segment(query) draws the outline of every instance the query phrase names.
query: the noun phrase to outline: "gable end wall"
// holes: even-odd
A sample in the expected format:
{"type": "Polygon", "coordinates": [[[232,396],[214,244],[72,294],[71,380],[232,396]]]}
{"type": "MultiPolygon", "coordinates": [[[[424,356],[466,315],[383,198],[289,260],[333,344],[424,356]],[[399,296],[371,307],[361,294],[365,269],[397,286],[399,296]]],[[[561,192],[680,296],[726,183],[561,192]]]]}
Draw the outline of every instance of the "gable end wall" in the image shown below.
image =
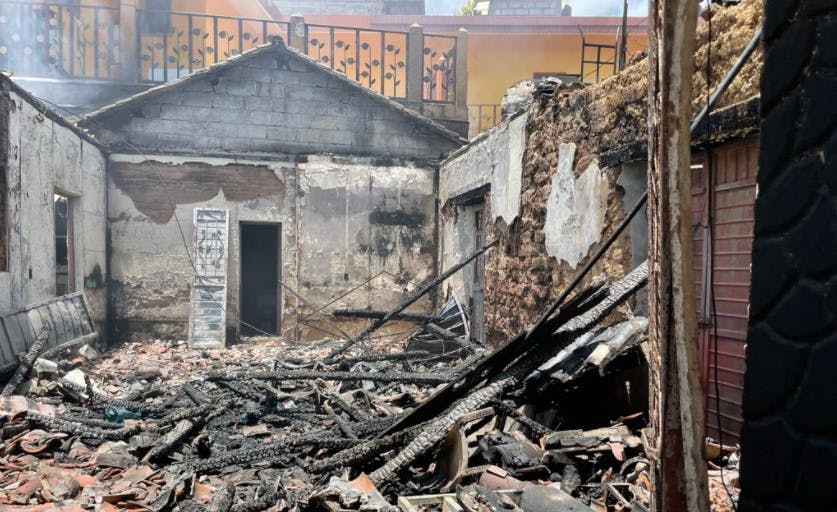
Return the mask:
{"type": "Polygon", "coordinates": [[[299,154],[349,154],[365,156],[387,156],[438,161],[443,153],[459,145],[400,111],[316,67],[280,52],[266,52],[247,61],[238,63],[216,75],[192,80],[169,91],[140,102],[134,107],[122,107],[103,119],[93,120],[92,125],[114,126],[113,120],[124,117],[127,109],[131,120],[115,128],[119,135],[110,145],[119,150],[123,136],[145,151],[158,153],[231,155],[290,153],[299,154]]]}

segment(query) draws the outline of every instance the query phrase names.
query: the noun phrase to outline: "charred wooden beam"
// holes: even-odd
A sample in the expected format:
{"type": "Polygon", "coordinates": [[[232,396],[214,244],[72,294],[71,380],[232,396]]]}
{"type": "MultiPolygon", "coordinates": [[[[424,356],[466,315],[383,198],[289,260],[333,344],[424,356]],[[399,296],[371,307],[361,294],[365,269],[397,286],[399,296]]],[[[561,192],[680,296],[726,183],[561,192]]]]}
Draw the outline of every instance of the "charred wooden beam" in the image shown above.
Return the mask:
{"type": "Polygon", "coordinates": [[[184,419],[177,423],[174,428],[167,432],[159,442],[159,443],[150,450],[143,459],[144,462],[155,460],[169,453],[203,422],[199,420],[195,421],[184,419]]]}
{"type": "Polygon", "coordinates": [[[300,380],[312,380],[316,379],[342,381],[400,382],[422,384],[438,384],[450,382],[454,377],[450,375],[437,373],[407,372],[381,372],[377,373],[365,372],[327,372],[312,370],[288,370],[284,371],[264,372],[247,372],[226,374],[218,372],[211,372],[206,379],[216,382],[255,379],[277,381],[300,380]]]}
{"type": "MultiPolygon", "coordinates": [[[[384,318],[389,313],[384,311],[362,310],[356,310],[344,309],[342,310],[336,310],[331,313],[333,316],[349,318],[380,319],[384,318]]],[[[420,323],[432,321],[433,317],[429,315],[403,312],[391,315],[391,319],[396,320],[405,320],[420,323]]]]}
{"type": "Polygon", "coordinates": [[[513,419],[527,428],[536,436],[544,436],[553,433],[553,430],[548,428],[517,410],[516,408],[503,401],[495,401],[490,404],[498,412],[513,419]]]}
{"type": "Polygon", "coordinates": [[[361,362],[373,362],[396,361],[407,361],[417,359],[423,359],[429,357],[431,354],[427,351],[408,351],[389,354],[370,354],[360,355],[356,357],[341,359],[339,362],[341,366],[346,366],[361,362]]]}
{"type": "Polygon", "coordinates": [[[407,446],[382,466],[369,475],[373,482],[379,486],[385,485],[403,469],[420,455],[440,443],[454,424],[464,415],[500,398],[502,394],[518,385],[533,369],[570,343],[578,330],[587,328],[599,321],[645,283],[647,279],[647,261],[619,281],[605,290],[605,296],[585,312],[562,321],[560,325],[555,326],[547,322],[555,336],[544,338],[549,343],[538,343],[537,349],[530,352],[516,361],[507,369],[498,375],[489,378],[486,385],[454,403],[441,415],[432,420],[407,446]]]}
{"type": "Polygon", "coordinates": [[[376,439],[373,439],[341,451],[328,458],[320,460],[312,464],[308,469],[315,472],[321,472],[334,469],[352,466],[365,461],[369,461],[371,458],[400,445],[407,441],[421,429],[426,425],[421,424],[420,425],[376,439]]]}
{"type": "Polygon", "coordinates": [[[60,379],[58,382],[63,388],[88,395],[91,401],[105,404],[117,407],[122,407],[127,409],[146,413],[157,412],[165,408],[161,405],[155,404],[147,404],[139,402],[112,397],[104,393],[98,391],[89,386],[82,386],[65,379],[60,379]]]}
{"type": "Polygon", "coordinates": [[[265,461],[280,457],[289,458],[293,449],[308,446],[315,446],[321,448],[344,448],[355,445],[358,441],[335,437],[331,433],[322,431],[311,434],[291,436],[279,441],[254,448],[246,448],[229,451],[217,456],[201,460],[191,460],[186,463],[189,469],[196,472],[205,472],[215,470],[231,465],[242,465],[260,461],[265,461]]]}
{"type": "Polygon", "coordinates": [[[175,411],[157,421],[158,425],[165,425],[174,424],[184,420],[196,418],[205,416],[211,413],[212,411],[217,409],[217,404],[210,404],[197,407],[186,408],[175,411]]]}
{"type": "Polygon", "coordinates": [[[17,388],[25,379],[29,374],[35,361],[43,350],[49,336],[47,329],[42,329],[30,348],[17,366],[15,372],[10,380],[2,390],[2,396],[11,396],[17,388]]]}
{"type": "Polygon", "coordinates": [[[447,329],[441,327],[431,322],[426,324],[422,325],[422,329],[423,329],[430,334],[437,336],[442,339],[447,341],[454,340],[461,338],[461,337],[447,329]]]}
{"type": "Polygon", "coordinates": [[[475,259],[483,254],[491,248],[498,244],[499,240],[496,239],[467,258],[440,275],[435,279],[418,290],[409,295],[402,303],[384,316],[374,322],[356,337],[347,341],[328,356],[325,361],[333,360],[351,347],[359,340],[364,339],[384,325],[396,315],[402,312],[440,284],[463,268],[475,259]]]}
{"type": "Polygon", "coordinates": [[[348,415],[353,419],[357,421],[364,421],[369,419],[369,415],[358,408],[353,406],[345,401],[336,393],[324,392],[324,395],[329,401],[348,415]]]}
{"type": "Polygon", "coordinates": [[[107,440],[115,441],[124,440],[140,431],[140,427],[137,425],[115,429],[101,428],[84,425],[80,423],[32,412],[31,411],[26,414],[27,420],[42,427],[52,430],[66,433],[88,439],[107,440]]]}
{"type": "Polygon", "coordinates": [[[265,396],[251,389],[243,383],[239,383],[233,380],[217,380],[219,385],[246,399],[259,403],[265,402],[265,396]]]}

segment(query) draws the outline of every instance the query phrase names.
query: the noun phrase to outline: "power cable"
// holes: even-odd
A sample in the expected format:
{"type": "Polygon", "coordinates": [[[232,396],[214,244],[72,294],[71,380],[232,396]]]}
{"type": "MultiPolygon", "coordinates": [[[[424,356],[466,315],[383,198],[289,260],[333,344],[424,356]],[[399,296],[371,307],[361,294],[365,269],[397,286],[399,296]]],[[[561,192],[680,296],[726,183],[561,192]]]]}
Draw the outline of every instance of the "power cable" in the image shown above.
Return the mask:
{"type": "MultiPolygon", "coordinates": [[[[708,270],[710,274],[710,288],[711,314],[713,330],[713,378],[714,382],[716,427],[718,431],[718,440],[722,457],[724,450],[723,432],[720,408],[719,359],[718,353],[719,349],[718,324],[716,301],[714,272],[715,256],[715,245],[714,241],[715,233],[714,198],[715,186],[713,156],[711,149],[707,153],[706,169],[709,186],[707,191],[708,229],[712,264],[708,270]]],[[[711,93],[712,69],[711,63],[712,49],[712,4],[710,1],[707,6],[708,13],[707,20],[707,43],[706,74],[706,111],[707,133],[711,133],[711,118],[710,114],[712,109],[711,93]]],[[[734,511],[737,512],[737,505],[726,482],[724,474],[724,467],[720,465],[720,480],[734,511]]]]}

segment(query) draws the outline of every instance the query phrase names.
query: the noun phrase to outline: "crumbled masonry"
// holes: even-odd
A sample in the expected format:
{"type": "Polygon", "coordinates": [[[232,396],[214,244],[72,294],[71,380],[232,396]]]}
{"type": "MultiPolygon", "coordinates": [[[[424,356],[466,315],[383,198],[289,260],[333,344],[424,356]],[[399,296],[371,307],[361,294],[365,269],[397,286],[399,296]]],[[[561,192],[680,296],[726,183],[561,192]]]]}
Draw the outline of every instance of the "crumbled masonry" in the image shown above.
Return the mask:
{"type": "MultiPolygon", "coordinates": [[[[644,363],[636,343],[617,343],[624,328],[600,328],[597,323],[644,284],[647,270],[643,265],[619,281],[581,291],[535,332],[510,340],[499,359],[461,339],[468,351],[440,355],[432,350],[401,352],[383,344],[323,362],[342,342],[327,341],[303,346],[273,342],[208,350],[191,349],[173,342],[132,343],[89,360],[78,358],[58,362],[57,373],[37,375],[0,403],[3,472],[0,476],[0,503],[20,507],[57,502],[84,504],[106,503],[117,508],[139,507],[154,510],[315,510],[374,506],[376,510],[395,510],[394,504],[461,485],[489,499],[498,488],[518,489],[509,499],[527,512],[536,500],[532,488],[584,508],[598,503],[607,510],[628,504],[643,509],[649,498],[647,467],[638,433],[646,419],[639,401],[603,414],[609,419],[600,430],[574,429],[572,403],[586,392],[573,381],[594,378],[619,387],[623,373],[644,363]],[[438,394],[442,386],[464,387],[463,396],[448,403],[442,412],[431,416],[416,407],[438,394]],[[566,382],[541,377],[535,390],[523,381],[550,358],[550,364],[571,376],[566,382]],[[60,490],[53,476],[59,470],[77,483],[60,490]],[[594,359],[604,346],[619,347],[611,357],[594,359]],[[496,374],[483,374],[485,368],[499,369],[496,374]],[[511,350],[523,340],[526,350],[511,350]]],[[[466,493],[454,498],[468,504],[473,496],[466,493]]]]}

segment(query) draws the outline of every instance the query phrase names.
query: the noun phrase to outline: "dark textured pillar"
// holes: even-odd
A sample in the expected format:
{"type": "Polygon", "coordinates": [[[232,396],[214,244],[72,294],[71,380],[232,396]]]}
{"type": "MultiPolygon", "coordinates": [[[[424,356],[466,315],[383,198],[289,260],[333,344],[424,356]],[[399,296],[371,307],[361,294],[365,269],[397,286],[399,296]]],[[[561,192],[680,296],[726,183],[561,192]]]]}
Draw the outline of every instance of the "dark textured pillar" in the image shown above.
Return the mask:
{"type": "Polygon", "coordinates": [[[749,328],[743,407],[741,502],[740,511],[772,511],[837,510],[837,0],[766,0],[764,28],[765,59],[761,84],[762,120],[755,222],[749,328]]]}
{"type": "Polygon", "coordinates": [[[9,231],[8,220],[10,215],[7,209],[8,187],[8,154],[10,150],[9,139],[9,120],[11,104],[7,89],[3,83],[0,83],[0,272],[8,271],[9,231]]]}

